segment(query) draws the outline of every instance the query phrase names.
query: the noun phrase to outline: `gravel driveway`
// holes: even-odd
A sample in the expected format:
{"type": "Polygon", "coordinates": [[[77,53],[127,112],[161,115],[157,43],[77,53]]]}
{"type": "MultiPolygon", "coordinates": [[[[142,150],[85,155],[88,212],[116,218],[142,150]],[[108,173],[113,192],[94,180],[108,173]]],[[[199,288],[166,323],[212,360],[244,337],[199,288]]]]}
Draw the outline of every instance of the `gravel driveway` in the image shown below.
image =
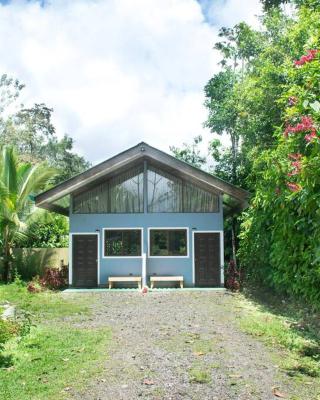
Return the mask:
{"type": "MultiPolygon", "coordinates": [[[[275,364],[272,352],[260,342],[240,331],[237,324],[237,318],[242,311],[236,296],[228,293],[208,291],[156,291],[145,294],[122,291],[85,294],[93,298],[93,314],[90,318],[86,317],[79,323],[90,328],[94,326],[111,326],[113,333],[112,346],[106,352],[105,369],[100,377],[89,385],[85,392],[71,394],[72,398],[84,400],[104,399],[171,399],[175,400],[184,399],[241,399],[245,400],[276,399],[271,390],[276,387],[282,393],[286,393],[286,398],[299,399],[303,397],[290,397],[296,389],[290,380],[275,364]]],[[[76,296],[84,296],[79,292],[76,296]]]]}

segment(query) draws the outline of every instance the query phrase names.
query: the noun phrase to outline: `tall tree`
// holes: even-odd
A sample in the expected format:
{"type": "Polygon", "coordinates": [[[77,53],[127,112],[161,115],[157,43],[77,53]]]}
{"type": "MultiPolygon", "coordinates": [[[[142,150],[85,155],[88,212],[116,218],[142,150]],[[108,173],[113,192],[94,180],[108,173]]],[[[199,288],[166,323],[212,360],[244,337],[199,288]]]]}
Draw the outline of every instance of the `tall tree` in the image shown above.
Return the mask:
{"type": "Polygon", "coordinates": [[[225,134],[229,136],[231,143],[231,164],[230,175],[227,179],[234,184],[238,184],[237,163],[239,148],[239,133],[237,129],[237,124],[238,112],[237,101],[234,88],[236,83],[237,78],[235,72],[233,72],[229,66],[223,71],[222,71],[213,77],[205,87],[206,101],[206,105],[209,111],[209,116],[206,125],[211,131],[221,135],[225,134]]]}
{"type": "Polygon", "coordinates": [[[0,78],[0,146],[11,145],[16,148],[21,160],[32,163],[37,163],[46,160],[50,166],[57,168],[60,172],[56,177],[55,183],[65,180],[87,169],[91,165],[84,158],[73,152],[73,139],[66,135],[61,139],[58,139],[52,120],[52,114],[53,110],[42,103],[27,108],[18,103],[20,94],[24,87],[18,80],[14,80],[3,74],[0,78]]]}
{"type": "Polygon", "coordinates": [[[188,163],[189,164],[195,167],[200,168],[204,167],[207,161],[205,156],[201,155],[201,150],[200,152],[199,146],[202,141],[202,136],[201,135],[194,137],[192,144],[183,143],[182,148],[177,147],[173,146],[170,146],[170,150],[174,155],[177,158],[188,163]]]}

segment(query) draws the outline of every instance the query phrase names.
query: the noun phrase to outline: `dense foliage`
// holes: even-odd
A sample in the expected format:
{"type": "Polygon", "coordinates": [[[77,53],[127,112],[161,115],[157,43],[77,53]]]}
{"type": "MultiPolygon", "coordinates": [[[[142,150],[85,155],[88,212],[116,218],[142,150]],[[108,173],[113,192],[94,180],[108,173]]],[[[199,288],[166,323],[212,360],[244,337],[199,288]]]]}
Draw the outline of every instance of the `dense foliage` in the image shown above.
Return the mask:
{"type": "Polygon", "coordinates": [[[68,247],[68,240],[69,226],[67,217],[57,214],[41,210],[38,210],[28,225],[26,238],[18,244],[25,248],[55,248],[68,247]]]}
{"type": "Polygon", "coordinates": [[[243,217],[240,255],[250,278],[266,281],[277,289],[300,295],[320,305],[320,245],[319,241],[320,229],[319,209],[320,203],[320,158],[319,154],[320,146],[319,140],[320,106],[319,98],[320,92],[319,80],[320,76],[319,48],[320,12],[312,14],[307,9],[301,9],[299,19],[286,33],[285,35],[300,39],[303,32],[305,43],[294,43],[301,51],[294,63],[290,56],[281,66],[282,71],[286,73],[285,89],[277,101],[282,110],[283,124],[275,131],[275,146],[265,151],[253,162],[252,173],[256,182],[255,194],[250,207],[243,217]],[[302,31],[301,27],[308,28],[302,31]]]}
{"type": "Polygon", "coordinates": [[[241,217],[241,226],[234,216],[226,219],[226,243],[232,243],[231,262],[237,272],[239,260],[241,267],[241,276],[245,275],[247,281],[253,281],[287,293],[301,296],[316,305],[320,306],[320,215],[319,211],[320,201],[320,134],[319,130],[320,124],[320,2],[316,0],[291,1],[291,14],[286,14],[283,4],[290,1],[263,1],[265,11],[261,18],[262,27],[258,32],[242,22],[232,28],[223,28],[220,32],[220,42],[215,45],[221,55],[221,69],[205,86],[206,104],[209,114],[206,124],[212,132],[229,137],[230,146],[223,147],[217,138],[209,143],[210,154],[215,162],[213,173],[250,191],[252,195],[249,207],[241,217]],[[235,250],[240,246],[237,258],[235,250]]]}
{"type": "Polygon", "coordinates": [[[0,251],[1,263],[3,268],[2,275],[5,282],[10,278],[13,258],[12,249],[17,241],[23,240],[27,234],[27,226],[29,219],[33,216],[34,206],[30,196],[44,189],[48,183],[54,176],[57,171],[47,166],[44,162],[33,166],[29,163],[19,161],[17,155],[12,147],[5,146],[1,152],[0,161],[0,251]]]}

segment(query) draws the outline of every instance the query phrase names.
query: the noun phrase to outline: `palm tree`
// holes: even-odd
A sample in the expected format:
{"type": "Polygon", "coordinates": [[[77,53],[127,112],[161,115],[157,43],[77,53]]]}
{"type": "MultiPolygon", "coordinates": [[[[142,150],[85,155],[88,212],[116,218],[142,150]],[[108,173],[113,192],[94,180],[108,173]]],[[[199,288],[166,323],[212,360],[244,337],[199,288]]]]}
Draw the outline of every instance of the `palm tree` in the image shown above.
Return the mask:
{"type": "Polygon", "coordinates": [[[56,173],[54,169],[47,167],[45,163],[33,165],[29,163],[25,163],[19,162],[16,152],[11,146],[3,146],[0,156],[0,249],[2,250],[3,268],[3,278],[6,283],[10,277],[12,261],[12,249],[16,241],[26,238],[26,229],[28,220],[33,215],[35,208],[30,196],[42,190],[56,173]]]}

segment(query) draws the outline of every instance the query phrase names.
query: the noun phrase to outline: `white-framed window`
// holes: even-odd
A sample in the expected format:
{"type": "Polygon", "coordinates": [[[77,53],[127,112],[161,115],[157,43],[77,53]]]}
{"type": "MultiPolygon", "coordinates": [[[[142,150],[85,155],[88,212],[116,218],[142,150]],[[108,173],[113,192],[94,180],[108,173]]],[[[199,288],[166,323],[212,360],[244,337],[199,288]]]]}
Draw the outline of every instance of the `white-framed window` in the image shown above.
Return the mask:
{"type": "Polygon", "coordinates": [[[109,258],[128,257],[132,258],[137,257],[141,257],[143,250],[143,228],[103,228],[103,258],[109,258]]]}
{"type": "Polygon", "coordinates": [[[150,227],[148,234],[148,255],[150,258],[181,257],[189,257],[189,229],[185,227],[173,227],[167,228],[159,227],[150,227]]]}

